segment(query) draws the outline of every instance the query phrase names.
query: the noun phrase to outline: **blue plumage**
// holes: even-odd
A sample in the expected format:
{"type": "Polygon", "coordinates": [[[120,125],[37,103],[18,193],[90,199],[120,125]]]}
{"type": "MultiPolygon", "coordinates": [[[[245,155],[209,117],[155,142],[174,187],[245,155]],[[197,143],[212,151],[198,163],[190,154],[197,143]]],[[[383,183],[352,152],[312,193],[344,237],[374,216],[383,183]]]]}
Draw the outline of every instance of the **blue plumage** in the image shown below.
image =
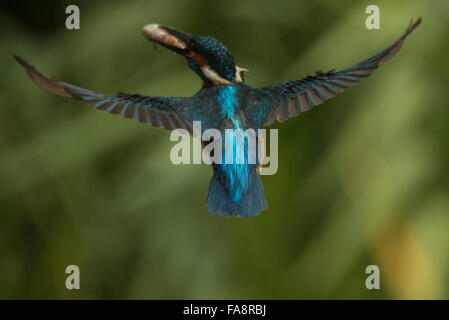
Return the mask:
{"type": "Polygon", "coordinates": [[[155,97],[120,93],[116,96],[100,94],[53,79],[41,73],[19,56],[14,57],[25,69],[30,79],[43,89],[59,95],[85,101],[97,109],[131,118],[150,125],[171,130],[179,128],[193,133],[193,121],[200,121],[203,130],[211,128],[218,129],[222,134],[222,163],[212,163],[214,173],[208,188],[206,203],[211,213],[226,216],[250,217],[268,208],[261,180],[257,170],[260,164],[259,159],[254,163],[249,163],[251,149],[248,138],[240,139],[236,137],[226,138],[226,129],[239,130],[260,129],[270,125],[276,120],[282,122],[331,98],[367,77],[381,65],[397,53],[402,46],[406,38],[420,23],[420,18],[415,23],[411,23],[404,34],[390,46],[367,59],[351,67],[338,72],[333,70],[325,73],[318,71],[314,76],[261,88],[252,88],[243,81],[244,69],[235,66],[233,57],[225,46],[214,38],[203,36],[192,36],[174,29],[153,24],[143,27],[143,33],[148,39],[168,48],[185,57],[188,65],[203,81],[202,89],[191,97],[155,97]],[[225,150],[232,150],[231,163],[226,163],[229,154],[225,150]],[[238,162],[240,155],[244,155],[243,162],[238,162]]]}
{"type": "Polygon", "coordinates": [[[239,108],[239,104],[236,95],[236,87],[232,85],[226,85],[219,88],[219,93],[217,99],[219,105],[221,110],[220,112],[222,117],[229,119],[233,119],[234,112],[239,108]]]}

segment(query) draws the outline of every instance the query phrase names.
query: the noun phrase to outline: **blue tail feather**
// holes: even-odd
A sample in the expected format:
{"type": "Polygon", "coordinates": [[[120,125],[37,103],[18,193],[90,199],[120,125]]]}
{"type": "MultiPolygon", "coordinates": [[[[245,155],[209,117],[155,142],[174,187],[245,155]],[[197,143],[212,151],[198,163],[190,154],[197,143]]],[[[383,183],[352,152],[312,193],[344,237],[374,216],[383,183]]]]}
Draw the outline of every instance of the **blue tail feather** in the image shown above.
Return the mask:
{"type": "Polygon", "coordinates": [[[238,202],[233,201],[229,193],[220,180],[219,172],[215,172],[209,185],[206,203],[209,209],[209,212],[213,214],[227,216],[239,216],[246,218],[261,213],[262,210],[266,210],[268,206],[264,193],[263,186],[260,177],[254,169],[252,183],[247,192],[243,193],[238,202]]]}

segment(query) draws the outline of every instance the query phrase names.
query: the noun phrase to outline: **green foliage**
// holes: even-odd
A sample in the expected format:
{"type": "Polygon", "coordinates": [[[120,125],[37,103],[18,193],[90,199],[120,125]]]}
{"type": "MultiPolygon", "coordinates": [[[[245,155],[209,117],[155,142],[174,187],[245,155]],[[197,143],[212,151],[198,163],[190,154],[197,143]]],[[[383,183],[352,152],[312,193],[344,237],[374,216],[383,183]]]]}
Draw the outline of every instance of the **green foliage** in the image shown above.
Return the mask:
{"type": "Polygon", "coordinates": [[[449,147],[449,114],[448,1],[380,1],[381,31],[366,30],[364,10],[370,1],[166,1],[109,2],[80,1],[81,30],[66,31],[64,8],[46,11],[42,5],[33,12],[42,19],[56,22],[42,32],[27,24],[20,17],[1,10],[0,96],[0,298],[146,298],[153,299],[288,298],[449,298],[449,147]],[[296,79],[319,70],[340,69],[358,62],[393,42],[405,29],[410,19],[423,16],[423,23],[407,41],[402,51],[370,78],[332,100],[281,125],[275,124],[279,129],[279,173],[262,178],[270,209],[248,220],[208,215],[204,200],[212,170],[206,166],[174,166],[169,160],[170,141],[168,132],[93,110],[84,104],[48,94],[32,84],[11,57],[16,52],[53,77],[103,93],[125,92],[158,95],[192,95],[201,84],[181,59],[163,48],[155,51],[139,32],[144,24],[156,22],[193,33],[215,36],[227,45],[238,65],[250,69],[247,81],[255,87],[296,79]],[[65,266],[76,263],[81,269],[81,291],[65,290],[65,266]],[[381,291],[365,290],[365,267],[371,263],[381,267],[381,291]]]}

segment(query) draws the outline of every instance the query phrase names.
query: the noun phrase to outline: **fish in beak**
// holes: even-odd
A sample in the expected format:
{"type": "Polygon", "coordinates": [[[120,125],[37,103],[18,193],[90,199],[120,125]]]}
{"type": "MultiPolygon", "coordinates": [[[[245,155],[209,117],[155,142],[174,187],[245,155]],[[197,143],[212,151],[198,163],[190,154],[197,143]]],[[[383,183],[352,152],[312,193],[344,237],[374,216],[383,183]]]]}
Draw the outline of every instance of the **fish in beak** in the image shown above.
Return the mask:
{"type": "Polygon", "coordinates": [[[142,31],[145,37],[149,40],[153,42],[161,45],[181,55],[186,56],[189,52],[189,45],[193,37],[189,34],[168,27],[164,27],[157,24],[150,24],[143,27],[142,31]]]}
{"type": "MultiPolygon", "coordinates": [[[[216,50],[212,50],[198,42],[198,39],[207,39],[206,43],[214,45],[223,50],[227,50],[224,46],[215,39],[209,37],[199,36],[193,36],[189,34],[169,27],[165,27],[157,24],[150,24],[143,27],[142,31],[144,36],[155,44],[159,44],[185,57],[188,61],[189,67],[193,70],[205,81],[210,82],[215,85],[234,85],[231,79],[227,78],[215,70],[214,67],[217,67],[217,61],[220,61],[220,56],[217,57],[216,50]],[[210,65],[211,60],[216,65],[210,65]]],[[[243,73],[247,70],[233,65],[235,72],[234,77],[236,82],[244,82],[243,73]]],[[[221,61],[220,64],[229,63],[229,61],[221,61]]],[[[231,59],[233,64],[232,56],[231,59]]]]}

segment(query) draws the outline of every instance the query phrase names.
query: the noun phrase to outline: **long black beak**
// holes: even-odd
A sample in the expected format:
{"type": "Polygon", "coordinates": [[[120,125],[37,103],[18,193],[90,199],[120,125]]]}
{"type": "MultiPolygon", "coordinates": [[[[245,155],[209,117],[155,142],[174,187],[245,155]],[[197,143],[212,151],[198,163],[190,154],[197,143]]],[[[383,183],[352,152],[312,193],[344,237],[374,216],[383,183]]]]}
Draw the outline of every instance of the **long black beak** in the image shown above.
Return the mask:
{"type": "Polygon", "coordinates": [[[150,24],[143,27],[142,31],[145,37],[150,40],[163,46],[181,55],[186,56],[189,51],[189,45],[192,39],[191,35],[168,27],[164,27],[157,24],[150,24]]]}

